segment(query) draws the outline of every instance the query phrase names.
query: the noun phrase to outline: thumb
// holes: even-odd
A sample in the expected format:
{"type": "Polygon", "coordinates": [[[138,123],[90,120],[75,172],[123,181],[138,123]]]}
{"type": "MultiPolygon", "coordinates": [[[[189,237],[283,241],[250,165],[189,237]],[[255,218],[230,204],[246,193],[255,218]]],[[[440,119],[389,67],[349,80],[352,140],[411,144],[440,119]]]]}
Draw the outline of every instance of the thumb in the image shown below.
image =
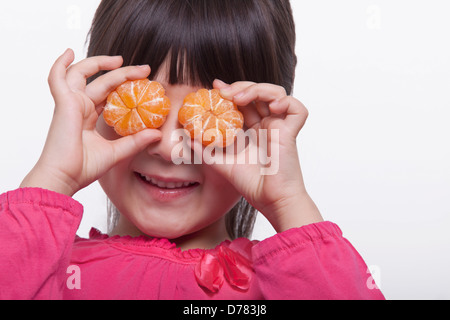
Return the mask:
{"type": "Polygon", "coordinates": [[[133,135],[127,136],[111,142],[113,149],[113,155],[114,163],[117,163],[131,157],[145,149],[149,145],[158,141],[162,139],[162,134],[160,130],[152,129],[148,129],[137,133],[133,135]]]}
{"type": "Polygon", "coordinates": [[[190,147],[194,152],[196,159],[209,166],[213,168],[219,173],[226,178],[231,178],[233,166],[236,162],[236,157],[234,153],[227,152],[226,148],[215,147],[211,146],[205,146],[200,142],[196,139],[192,139],[190,147]]]}

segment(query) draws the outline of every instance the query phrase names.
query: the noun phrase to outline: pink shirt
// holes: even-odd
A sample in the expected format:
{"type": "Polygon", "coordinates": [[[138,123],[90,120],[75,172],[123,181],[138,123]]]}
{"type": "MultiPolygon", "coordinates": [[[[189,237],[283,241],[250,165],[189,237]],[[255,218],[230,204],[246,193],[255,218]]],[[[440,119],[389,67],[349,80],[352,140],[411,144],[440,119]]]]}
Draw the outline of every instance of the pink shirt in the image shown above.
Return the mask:
{"type": "Polygon", "coordinates": [[[71,198],[42,189],[20,189],[0,195],[0,299],[143,299],[187,300],[210,299],[226,300],[233,299],[247,300],[282,299],[384,299],[382,293],[374,287],[365,263],[358,253],[344,237],[338,226],[329,222],[324,222],[286,231],[260,242],[243,239],[223,243],[213,250],[196,250],[182,251],[166,239],[151,239],[144,237],[108,237],[93,229],[89,239],[82,239],[76,236],[83,212],[83,206],[71,198]]]}

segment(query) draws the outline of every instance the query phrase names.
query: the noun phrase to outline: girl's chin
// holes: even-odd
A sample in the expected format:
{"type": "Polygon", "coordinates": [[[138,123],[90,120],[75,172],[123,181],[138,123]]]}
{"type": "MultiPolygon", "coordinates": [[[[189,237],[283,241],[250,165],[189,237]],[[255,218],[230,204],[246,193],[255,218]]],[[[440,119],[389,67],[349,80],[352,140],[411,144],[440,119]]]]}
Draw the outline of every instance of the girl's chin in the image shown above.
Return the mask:
{"type": "Polygon", "coordinates": [[[175,221],[172,219],[167,219],[171,216],[174,217],[177,213],[169,212],[164,212],[163,215],[156,215],[153,213],[150,218],[148,215],[143,221],[135,221],[135,225],[138,231],[136,232],[151,238],[177,239],[182,237],[193,233],[199,230],[195,225],[191,225],[193,221],[182,222],[184,219],[181,218],[179,221],[175,221]],[[158,223],[154,223],[155,220],[158,223]]]}
{"type": "MultiPolygon", "coordinates": [[[[152,214],[152,217],[147,216],[145,220],[135,221],[135,225],[139,228],[140,233],[151,238],[159,238],[172,240],[176,240],[188,237],[199,236],[206,234],[210,234],[211,229],[212,230],[218,231],[222,225],[219,223],[223,220],[213,221],[209,219],[195,219],[195,216],[186,209],[179,209],[187,215],[181,216],[175,212],[166,212],[162,211],[161,214],[156,215],[152,214]],[[153,221],[157,221],[156,225],[153,221]]],[[[225,228],[224,223],[223,226],[225,228]]]]}

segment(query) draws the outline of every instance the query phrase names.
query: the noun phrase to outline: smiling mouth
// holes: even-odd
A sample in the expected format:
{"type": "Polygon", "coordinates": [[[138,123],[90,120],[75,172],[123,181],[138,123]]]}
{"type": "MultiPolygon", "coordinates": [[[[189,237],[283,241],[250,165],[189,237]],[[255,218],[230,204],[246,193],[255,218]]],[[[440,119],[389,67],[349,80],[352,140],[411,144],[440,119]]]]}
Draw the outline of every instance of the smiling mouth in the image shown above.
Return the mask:
{"type": "Polygon", "coordinates": [[[164,182],[161,178],[149,177],[144,175],[136,172],[136,176],[140,179],[147,184],[161,189],[165,189],[169,191],[171,190],[182,189],[186,189],[198,186],[199,184],[198,182],[182,181],[178,180],[164,179],[165,181],[164,182]]]}

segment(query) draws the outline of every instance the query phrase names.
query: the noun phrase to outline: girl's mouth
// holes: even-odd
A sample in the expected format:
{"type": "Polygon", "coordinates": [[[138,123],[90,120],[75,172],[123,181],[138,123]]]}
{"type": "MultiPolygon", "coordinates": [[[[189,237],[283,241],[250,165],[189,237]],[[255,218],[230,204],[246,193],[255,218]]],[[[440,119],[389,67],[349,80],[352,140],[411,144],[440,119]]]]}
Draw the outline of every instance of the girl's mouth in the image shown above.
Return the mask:
{"type": "Polygon", "coordinates": [[[136,177],[141,181],[148,192],[154,199],[163,202],[174,200],[185,196],[189,194],[195,190],[200,184],[200,183],[193,181],[185,181],[180,179],[166,178],[151,176],[144,175],[140,173],[135,172],[136,177]]]}

